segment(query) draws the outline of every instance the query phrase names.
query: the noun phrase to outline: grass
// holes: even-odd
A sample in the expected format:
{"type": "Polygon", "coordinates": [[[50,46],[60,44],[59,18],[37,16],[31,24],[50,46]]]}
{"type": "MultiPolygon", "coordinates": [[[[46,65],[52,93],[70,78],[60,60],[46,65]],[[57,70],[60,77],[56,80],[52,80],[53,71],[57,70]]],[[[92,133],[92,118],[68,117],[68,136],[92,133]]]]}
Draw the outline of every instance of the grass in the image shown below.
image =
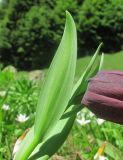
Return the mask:
{"type": "MultiPolygon", "coordinates": [[[[110,70],[123,70],[123,57],[122,59],[123,55],[123,51],[113,54],[105,54],[104,56],[104,60],[103,69],[110,70]]],[[[80,58],[77,60],[76,77],[79,77],[83,72],[90,60],[92,56],[86,56],[88,57],[80,58]]]]}

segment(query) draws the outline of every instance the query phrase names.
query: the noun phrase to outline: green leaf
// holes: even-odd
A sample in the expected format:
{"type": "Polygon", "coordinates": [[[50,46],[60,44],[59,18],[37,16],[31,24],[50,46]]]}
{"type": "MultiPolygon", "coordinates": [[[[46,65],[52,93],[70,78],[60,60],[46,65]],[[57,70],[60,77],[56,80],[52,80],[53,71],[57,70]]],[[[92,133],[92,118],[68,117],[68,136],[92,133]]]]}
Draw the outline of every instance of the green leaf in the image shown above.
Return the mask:
{"type": "Polygon", "coordinates": [[[75,101],[75,97],[79,96],[80,94],[82,99],[82,93],[83,95],[85,91],[86,91],[88,83],[88,80],[98,72],[101,68],[103,63],[104,55],[103,53],[99,59],[98,55],[102,46],[102,42],[97,49],[95,53],[90,62],[85,71],[75,85],[72,92],[70,103],[71,104],[75,101]],[[95,69],[94,67],[95,65],[95,69]]]}
{"type": "MultiPolygon", "coordinates": [[[[96,75],[97,72],[101,70],[103,64],[104,56],[104,55],[103,52],[101,56],[99,60],[98,58],[97,61],[95,68],[94,67],[93,65],[93,70],[89,73],[85,80],[86,81],[86,85],[85,85],[87,89],[87,85],[90,78],[96,75]]],[[[82,91],[81,90],[81,92],[82,92],[82,91]]]]}
{"type": "MultiPolygon", "coordinates": [[[[59,149],[66,139],[72,127],[78,111],[84,107],[80,106],[75,106],[73,105],[69,107],[63,115],[61,119],[59,120],[57,124],[53,129],[51,132],[46,135],[45,136],[43,142],[40,142],[36,148],[35,148],[30,157],[29,160],[46,160],[50,157],[59,149]],[[54,146],[56,147],[51,147],[54,146]]],[[[21,153],[22,155],[24,151],[28,146],[30,142],[31,143],[34,138],[34,127],[32,127],[23,141],[20,147],[21,153]]]]}
{"type": "MultiPolygon", "coordinates": [[[[66,12],[66,23],[64,33],[60,44],[53,60],[50,67],[46,78],[44,83],[40,94],[38,103],[36,113],[34,128],[32,131],[34,135],[30,140],[29,145],[25,148],[26,144],[25,146],[21,145],[21,148],[16,155],[15,160],[26,160],[37,145],[38,143],[42,141],[45,136],[52,131],[53,127],[55,126],[65,110],[65,109],[68,104],[71,94],[73,83],[75,72],[76,63],[77,51],[77,44],[76,29],[75,24],[69,12],[66,12]],[[22,146],[24,147],[22,152],[22,146]]],[[[27,144],[26,142],[23,143],[27,144]]]]}
{"type": "MultiPolygon", "coordinates": [[[[73,124],[76,117],[77,112],[83,108],[80,106],[70,106],[68,110],[66,110],[66,111],[62,117],[63,118],[59,120],[57,124],[51,132],[45,136],[43,142],[40,142],[36,148],[35,148],[30,157],[29,160],[46,160],[56,152],[64,142],[66,139],[71,129],[73,124]],[[55,147],[50,147],[53,146],[55,147]],[[78,108],[80,107],[80,109],[78,108]],[[75,109],[76,108],[78,109],[75,109]]],[[[29,148],[28,147],[34,138],[34,127],[32,127],[30,131],[28,133],[21,145],[20,148],[21,153],[23,154],[25,148],[29,148]]]]}
{"type": "MultiPolygon", "coordinates": [[[[39,144],[35,149],[29,159],[30,160],[46,160],[48,159],[59,149],[66,139],[73,125],[74,121],[75,120],[77,111],[75,112],[73,113],[75,114],[70,115],[63,119],[59,120],[57,124],[49,135],[44,142],[39,144]]],[[[76,106],[71,106],[66,113],[66,114],[73,111],[75,107],[76,106]]]]}
{"type": "Polygon", "coordinates": [[[99,72],[102,68],[104,60],[104,53],[102,53],[100,61],[99,70],[99,72]]]}
{"type": "Polygon", "coordinates": [[[60,118],[64,111],[66,106],[67,106],[71,94],[73,83],[75,72],[76,63],[77,49],[77,44],[76,29],[75,24],[71,16],[67,11],[66,14],[66,21],[65,30],[59,47],[49,69],[49,71],[44,83],[39,99],[36,113],[36,117],[35,121],[34,130],[36,138],[40,139],[43,138],[44,134],[53,127],[60,118]]]}
{"type": "Polygon", "coordinates": [[[74,105],[73,109],[68,112],[66,112],[62,115],[61,119],[62,119],[72,116],[74,114],[79,112],[83,107],[83,105],[74,105]]]}

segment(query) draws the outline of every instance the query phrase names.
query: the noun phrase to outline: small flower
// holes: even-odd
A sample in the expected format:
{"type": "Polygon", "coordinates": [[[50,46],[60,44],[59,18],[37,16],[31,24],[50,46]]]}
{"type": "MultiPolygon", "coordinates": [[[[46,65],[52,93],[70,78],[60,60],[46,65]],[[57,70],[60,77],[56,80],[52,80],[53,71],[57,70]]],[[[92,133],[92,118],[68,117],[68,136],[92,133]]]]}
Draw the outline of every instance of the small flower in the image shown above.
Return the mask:
{"type": "Polygon", "coordinates": [[[83,119],[76,119],[77,122],[82,126],[87,124],[91,122],[90,120],[85,120],[85,118],[81,118],[83,119]]]}
{"type": "Polygon", "coordinates": [[[28,120],[30,118],[25,115],[27,114],[20,114],[16,116],[18,117],[15,119],[19,122],[24,122],[28,120]]]}
{"type": "Polygon", "coordinates": [[[7,111],[8,110],[10,109],[10,106],[7,104],[3,104],[2,109],[7,111]]]}
{"type": "Polygon", "coordinates": [[[90,79],[87,91],[86,91],[84,96],[81,103],[88,107],[96,116],[102,119],[108,120],[113,122],[123,124],[123,71],[100,71],[102,72],[98,72],[96,76],[90,79]]]}
{"type": "Polygon", "coordinates": [[[96,120],[98,124],[98,125],[102,125],[105,121],[104,119],[97,118],[96,120]]]}
{"type": "Polygon", "coordinates": [[[77,113],[77,117],[80,119],[84,117],[85,117],[85,113],[80,111],[77,113]]]}
{"type": "Polygon", "coordinates": [[[0,96],[3,97],[6,95],[6,91],[0,91],[0,96]]]}
{"type": "Polygon", "coordinates": [[[89,111],[89,115],[91,118],[95,116],[94,113],[90,112],[89,111]]]}
{"type": "MultiPolygon", "coordinates": [[[[108,160],[108,158],[104,156],[99,156],[98,160],[108,160]]],[[[95,158],[94,160],[96,160],[95,158]]]]}

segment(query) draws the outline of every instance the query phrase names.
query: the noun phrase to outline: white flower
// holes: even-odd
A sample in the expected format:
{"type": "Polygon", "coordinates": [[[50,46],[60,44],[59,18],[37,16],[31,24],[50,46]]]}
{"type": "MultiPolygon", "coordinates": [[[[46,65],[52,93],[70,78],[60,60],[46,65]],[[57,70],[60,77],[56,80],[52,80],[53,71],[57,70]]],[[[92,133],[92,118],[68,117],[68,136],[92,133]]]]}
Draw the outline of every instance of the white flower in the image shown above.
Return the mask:
{"type": "Polygon", "coordinates": [[[87,124],[91,122],[91,120],[85,120],[85,118],[81,118],[83,119],[76,119],[77,122],[82,126],[87,124]]]}
{"type": "Polygon", "coordinates": [[[80,119],[84,117],[85,117],[85,113],[80,111],[80,112],[77,113],[77,117],[80,119]]]}
{"type": "Polygon", "coordinates": [[[7,111],[8,110],[10,109],[10,106],[7,104],[3,104],[2,109],[7,111]]]}
{"type": "Polygon", "coordinates": [[[95,116],[95,114],[91,112],[89,112],[89,115],[91,118],[95,116]]]}
{"type": "Polygon", "coordinates": [[[28,120],[30,118],[25,115],[27,114],[20,114],[16,116],[18,117],[15,119],[19,122],[24,122],[28,120]]]}
{"type": "Polygon", "coordinates": [[[95,155],[94,160],[108,160],[108,158],[104,156],[101,155],[97,158],[95,155]]]}
{"type": "Polygon", "coordinates": [[[108,158],[104,156],[100,156],[99,159],[100,160],[108,160],[108,158]]]}
{"type": "Polygon", "coordinates": [[[6,91],[0,91],[0,96],[3,97],[6,95],[6,91]]]}
{"type": "Polygon", "coordinates": [[[102,125],[105,121],[105,120],[99,118],[95,119],[97,120],[98,125],[102,125]]]}

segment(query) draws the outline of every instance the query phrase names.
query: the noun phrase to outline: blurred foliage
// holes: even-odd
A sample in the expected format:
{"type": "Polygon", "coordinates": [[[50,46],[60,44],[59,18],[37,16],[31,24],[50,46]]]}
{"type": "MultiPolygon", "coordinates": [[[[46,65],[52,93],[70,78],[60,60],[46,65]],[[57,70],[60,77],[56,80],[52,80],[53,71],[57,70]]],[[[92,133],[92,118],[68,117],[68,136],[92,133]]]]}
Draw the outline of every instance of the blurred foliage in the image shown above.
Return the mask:
{"type": "Polygon", "coordinates": [[[6,101],[7,104],[12,104],[11,112],[14,117],[18,114],[25,114],[29,116],[30,115],[35,112],[36,107],[37,103],[38,95],[37,86],[34,82],[24,78],[20,78],[20,79],[15,81],[10,87],[8,91],[8,95],[6,101]]]}
{"type": "Polygon", "coordinates": [[[82,56],[91,53],[93,49],[98,46],[99,42],[104,41],[104,51],[109,52],[120,50],[122,49],[123,35],[123,19],[122,15],[123,11],[123,1],[121,0],[83,0],[52,0],[23,0],[19,1],[15,0],[7,0],[0,4],[0,42],[0,60],[6,64],[6,65],[11,64],[21,69],[28,69],[26,70],[34,69],[48,65],[52,58],[55,50],[60,40],[63,31],[65,20],[65,10],[69,10],[75,19],[78,31],[78,48],[79,56],[82,56]]]}
{"type": "Polygon", "coordinates": [[[11,81],[13,81],[15,79],[15,75],[12,71],[8,70],[3,70],[1,66],[0,71],[0,90],[4,90],[8,88],[7,87],[10,85],[11,81]]]}
{"type": "MultiPolygon", "coordinates": [[[[7,90],[5,95],[0,94],[0,145],[0,160],[12,160],[12,153],[14,144],[19,136],[28,128],[32,126],[34,122],[34,117],[36,105],[38,97],[38,91],[37,86],[34,82],[29,80],[29,79],[20,78],[19,80],[13,80],[10,86],[8,81],[8,85],[7,90]],[[4,109],[4,106],[8,106],[9,107],[8,109],[4,109]],[[23,119],[24,117],[28,119],[24,120],[23,119]],[[20,119],[18,118],[21,117],[20,119]]],[[[1,90],[0,93],[2,93],[1,90]]]]}
{"type": "Polygon", "coordinates": [[[83,4],[80,8],[79,17],[79,36],[81,39],[79,40],[80,46],[82,46],[86,49],[91,50],[88,48],[95,48],[98,43],[100,42],[104,42],[105,52],[116,51],[123,49],[122,43],[123,41],[123,18],[122,14],[123,10],[123,0],[99,0],[101,1],[95,0],[85,0],[83,4]]]}

